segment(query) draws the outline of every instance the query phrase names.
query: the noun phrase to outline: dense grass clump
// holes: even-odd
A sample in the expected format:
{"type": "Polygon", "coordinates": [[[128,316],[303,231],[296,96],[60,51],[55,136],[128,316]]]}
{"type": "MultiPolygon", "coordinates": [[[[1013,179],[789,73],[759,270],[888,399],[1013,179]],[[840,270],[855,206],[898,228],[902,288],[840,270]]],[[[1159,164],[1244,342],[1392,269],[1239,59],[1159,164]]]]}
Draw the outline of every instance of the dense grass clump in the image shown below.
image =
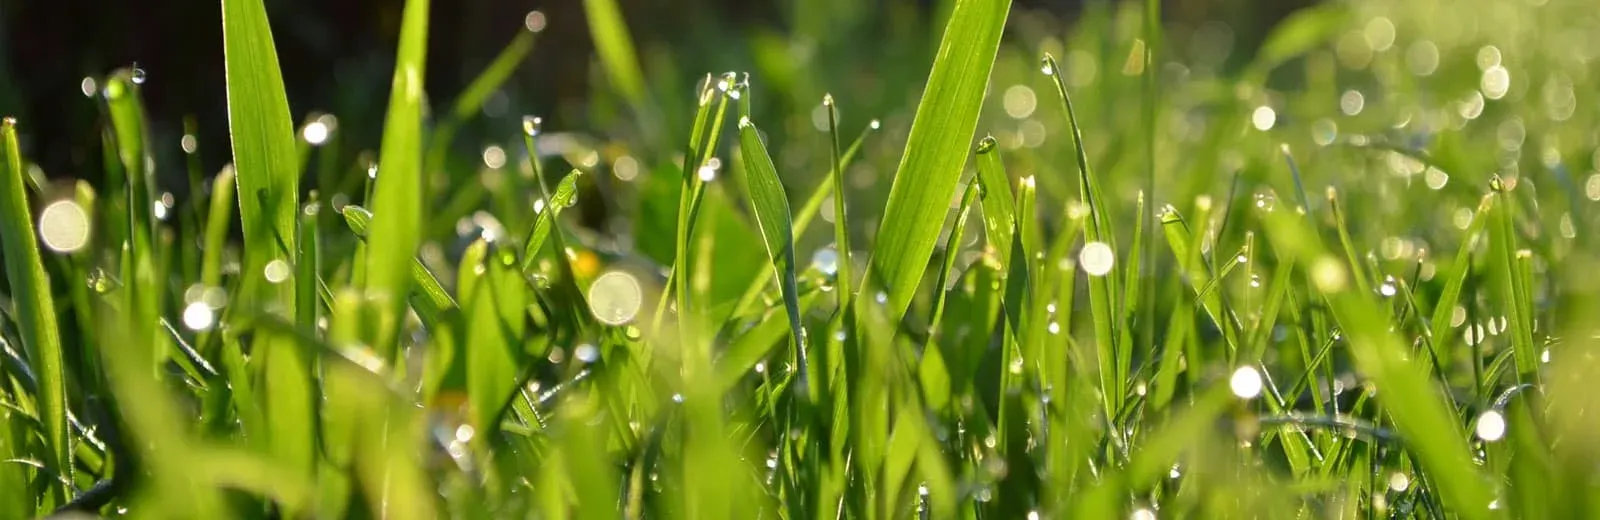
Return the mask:
{"type": "Polygon", "coordinates": [[[148,517],[639,518],[1589,518],[1600,511],[1600,408],[1587,384],[1599,373],[1600,113],[1590,96],[1600,75],[1600,20],[1586,2],[1333,2],[1294,13],[1254,53],[1230,56],[1217,27],[1163,26],[1159,3],[1092,3],[1068,31],[997,0],[955,0],[938,13],[936,49],[906,30],[880,47],[840,48],[816,22],[757,37],[726,61],[751,71],[680,78],[667,57],[637,51],[612,0],[584,1],[606,91],[594,94],[592,128],[554,129],[538,116],[473,120],[535,43],[540,14],[456,101],[426,98],[428,1],[406,1],[379,150],[342,152],[334,114],[293,122],[262,1],[222,0],[231,147],[153,140],[139,94],[147,73],[131,67],[94,81],[104,119],[104,184],[52,182],[29,164],[19,143],[27,121],[0,125],[0,251],[6,267],[0,311],[0,520],[69,511],[148,517]],[[232,154],[231,165],[212,177],[198,172],[196,153],[232,154]],[[455,143],[469,123],[493,129],[497,142],[455,143]],[[168,165],[154,159],[179,145],[191,161],[168,165]],[[162,184],[167,169],[186,172],[188,187],[162,184]]]}

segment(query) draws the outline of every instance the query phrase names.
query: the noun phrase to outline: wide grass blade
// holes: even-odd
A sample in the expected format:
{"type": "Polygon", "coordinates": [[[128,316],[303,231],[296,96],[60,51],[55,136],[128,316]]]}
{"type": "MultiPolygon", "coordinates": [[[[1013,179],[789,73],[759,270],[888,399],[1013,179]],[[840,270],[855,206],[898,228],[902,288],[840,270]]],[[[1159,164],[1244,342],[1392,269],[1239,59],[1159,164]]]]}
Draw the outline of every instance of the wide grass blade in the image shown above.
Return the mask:
{"type": "MultiPolygon", "coordinates": [[[[42,259],[30,212],[15,119],[5,118],[0,124],[0,137],[4,162],[0,167],[0,241],[0,253],[4,254],[6,278],[9,282],[18,333],[28,354],[28,361],[38,381],[37,403],[39,418],[43,425],[50,469],[63,477],[64,484],[50,486],[54,505],[63,504],[75,494],[70,485],[74,471],[72,442],[67,423],[68,404],[66,374],[54,300],[42,259]]],[[[9,421],[0,427],[9,427],[9,421]]]]}
{"type": "MultiPolygon", "coordinates": [[[[261,0],[223,0],[222,5],[229,122],[241,220],[246,238],[243,273],[262,273],[272,261],[291,262],[295,247],[299,189],[299,163],[295,147],[295,134],[266,12],[261,0]]],[[[250,284],[268,292],[253,296],[263,298],[270,294],[293,316],[292,284],[250,284]]]]}
{"type": "MultiPolygon", "coordinates": [[[[747,116],[742,116],[739,125],[740,149],[744,159],[742,184],[746,189],[753,213],[761,230],[768,255],[779,278],[780,287],[791,329],[792,339],[800,363],[804,366],[807,358],[805,333],[802,327],[796,279],[795,259],[791,218],[786,195],[773,162],[756,127],[747,116]]],[[[841,273],[848,270],[848,262],[841,267],[841,273]]],[[[841,295],[847,286],[840,284],[841,295]]]]}
{"type": "MultiPolygon", "coordinates": [[[[303,262],[314,258],[298,258],[299,164],[293,125],[265,8],[260,0],[224,0],[223,23],[229,121],[242,228],[245,235],[244,288],[247,297],[289,316],[297,316],[296,287],[309,287],[314,294],[316,272],[303,262]],[[299,267],[297,278],[308,276],[312,279],[286,283],[274,272],[288,273],[290,264],[299,267]]],[[[290,336],[265,331],[257,335],[252,348],[260,357],[266,395],[273,396],[265,402],[272,449],[292,470],[304,475],[312,474],[315,458],[314,397],[311,362],[290,336]]]]}
{"type": "Polygon", "coordinates": [[[982,101],[1010,7],[1010,0],[959,0],[954,7],[913,122],[905,151],[896,173],[878,233],[866,288],[879,287],[887,294],[888,322],[897,323],[908,309],[933,252],[971,146],[982,101]]]}
{"type": "Polygon", "coordinates": [[[419,247],[426,208],[423,195],[422,154],[422,113],[429,3],[424,0],[408,0],[404,9],[395,67],[383,135],[372,209],[375,217],[371,230],[365,262],[366,293],[373,306],[365,319],[370,320],[368,343],[385,359],[394,360],[400,317],[411,279],[409,264],[419,247]]]}

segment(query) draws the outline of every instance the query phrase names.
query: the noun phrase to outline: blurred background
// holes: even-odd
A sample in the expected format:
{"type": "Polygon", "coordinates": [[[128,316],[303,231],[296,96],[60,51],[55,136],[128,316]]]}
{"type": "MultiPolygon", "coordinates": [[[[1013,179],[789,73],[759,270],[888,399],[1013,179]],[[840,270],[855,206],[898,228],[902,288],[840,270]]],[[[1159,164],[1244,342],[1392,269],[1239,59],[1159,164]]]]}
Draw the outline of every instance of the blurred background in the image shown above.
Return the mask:
{"type": "MultiPolygon", "coordinates": [[[[52,177],[97,178],[99,170],[99,111],[83,92],[87,81],[134,63],[149,74],[143,89],[157,143],[174,153],[186,118],[193,117],[200,143],[225,143],[226,121],[219,1],[213,0],[143,0],[116,2],[93,0],[0,0],[0,111],[24,121],[25,152],[52,177]]],[[[862,90],[840,98],[858,108],[885,114],[916,98],[924,74],[908,73],[927,66],[944,0],[619,0],[652,84],[669,85],[687,98],[700,71],[758,70],[757,61],[788,53],[794,68],[768,72],[792,76],[807,62],[827,64],[803,70],[832,73],[831,88],[857,85],[862,90]],[[882,68],[888,63],[913,70],[882,68]]],[[[524,26],[526,12],[540,10],[548,21],[532,53],[484,108],[484,117],[464,129],[462,142],[478,142],[496,127],[514,128],[523,113],[542,114],[553,129],[603,131],[605,109],[591,103],[599,73],[581,0],[441,0],[432,2],[427,87],[435,104],[453,99],[524,26]]],[[[298,120],[315,111],[338,114],[341,134],[351,152],[376,147],[393,61],[402,0],[267,0],[291,108],[298,120]]],[[[1312,0],[1179,0],[1163,2],[1173,42],[1197,40],[1208,51],[1247,56],[1279,19],[1312,0]]],[[[1107,9],[1110,2],[1091,0],[1017,0],[1013,24],[1059,33],[1088,9],[1107,9]]],[[[223,150],[200,154],[203,170],[213,172],[229,159],[223,150]]],[[[759,78],[767,88],[794,78],[759,78]]],[[[182,161],[162,162],[179,168],[182,161]]]]}

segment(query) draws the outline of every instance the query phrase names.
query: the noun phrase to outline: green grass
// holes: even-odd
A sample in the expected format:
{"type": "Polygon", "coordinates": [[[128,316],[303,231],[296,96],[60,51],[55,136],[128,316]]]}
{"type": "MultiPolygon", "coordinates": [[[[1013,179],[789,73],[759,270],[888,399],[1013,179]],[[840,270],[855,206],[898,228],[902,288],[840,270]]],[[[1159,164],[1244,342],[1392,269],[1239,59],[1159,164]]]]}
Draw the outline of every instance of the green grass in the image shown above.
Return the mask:
{"type": "Polygon", "coordinates": [[[709,54],[632,39],[616,1],[584,1],[597,81],[583,118],[477,115],[534,48],[537,27],[525,26],[457,99],[430,99],[424,83],[428,2],[406,2],[379,150],[342,150],[338,135],[311,143],[292,122],[263,1],[225,0],[223,14],[230,145],[191,149],[178,166],[164,162],[177,145],[149,128],[137,68],[98,77],[105,184],[43,180],[27,159],[28,121],[5,121],[0,204],[0,520],[70,510],[141,517],[652,518],[1586,518],[1600,513],[1600,413],[1592,396],[1598,344],[1600,177],[1591,7],[1575,0],[1467,6],[1349,1],[1302,9],[1269,31],[1262,45],[1219,54],[1218,30],[1162,22],[1161,2],[1094,2],[1068,27],[1000,0],[944,1],[939,25],[890,21],[870,38],[845,30],[868,19],[849,9],[798,9],[795,27],[716,36],[731,51],[709,54]],[[198,173],[199,153],[232,157],[211,180],[198,173]],[[684,74],[699,59],[751,73],[684,74]],[[457,143],[457,135],[488,135],[494,143],[457,143]]]}

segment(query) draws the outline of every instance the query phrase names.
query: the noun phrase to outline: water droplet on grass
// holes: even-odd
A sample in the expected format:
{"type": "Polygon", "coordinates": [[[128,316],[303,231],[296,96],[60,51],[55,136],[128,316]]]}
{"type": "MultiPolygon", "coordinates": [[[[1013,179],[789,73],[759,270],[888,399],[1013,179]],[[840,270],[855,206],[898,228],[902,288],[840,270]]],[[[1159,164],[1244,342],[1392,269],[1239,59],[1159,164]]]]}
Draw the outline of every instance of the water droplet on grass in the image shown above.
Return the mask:
{"type": "Polygon", "coordinates": [[[1263,381],[1260,374],[1254,367],[1244,366],[1236,370],[1230,378],[1230,390],[1238,397],[1242,399],[1253,399],[1261,393],[1263,381]]]}

